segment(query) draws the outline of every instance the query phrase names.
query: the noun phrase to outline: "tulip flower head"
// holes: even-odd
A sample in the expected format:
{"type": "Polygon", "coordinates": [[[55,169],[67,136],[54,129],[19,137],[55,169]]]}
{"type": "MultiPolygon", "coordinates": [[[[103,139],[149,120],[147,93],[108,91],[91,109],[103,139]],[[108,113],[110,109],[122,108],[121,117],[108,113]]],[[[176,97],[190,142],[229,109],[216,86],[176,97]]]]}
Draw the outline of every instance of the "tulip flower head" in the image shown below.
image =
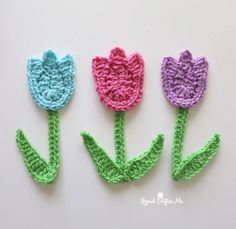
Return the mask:
{"type": "Polygon", "coordinates": [[[109,58],[101,57],[95,57],[92,62],[92,66],[93,74],[95,78],[96,82],[96,89],[99,95],[101,102],[105,104],[109,108],[115,111],[123,111],[128,110],[134,107],[141,100],[143,93],[144,69],[144,62],[140,54],[136,53],[132,54],[130,57],[126,57],[124,50],[119,48],[114,48],[111,52],[109,58]]]}
{"type": "Polygon", "coordinates": [[[208,63],[205,57],[200,57],[196,59],[192,59],[192,54],[188,51],[184,51],[180,56],[179,61],[171,57],[164,57],[161,70],[163,89],[165,94],[168,100],[175,106],[179,107],[188,108],[196,105],[201,98],[204,94],[206,88],[206,84],[208,71],[208,63]]]}
{"type": "Polygon", "coordinates": [[[69,101],[73,93],[74,85],[74,66],[72,56],[68,55],[59,60],[57,59],[56,55],[53,51],[49,50],[44,53],[42,61],[41,59],[31,58],[28,62],[28,77],[30,90],[33,98],[38,105],[43,108],[47,110],[57,110],[65,106],[69,101]]]}

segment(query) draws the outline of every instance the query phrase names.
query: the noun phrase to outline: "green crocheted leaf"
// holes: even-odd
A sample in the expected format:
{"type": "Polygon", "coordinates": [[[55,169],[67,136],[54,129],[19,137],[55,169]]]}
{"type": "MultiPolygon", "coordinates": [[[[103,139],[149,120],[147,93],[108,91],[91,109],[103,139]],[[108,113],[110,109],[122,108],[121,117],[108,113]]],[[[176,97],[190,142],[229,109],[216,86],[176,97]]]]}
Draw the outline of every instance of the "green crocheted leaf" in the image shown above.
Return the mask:
{"type": "Polygon", "coordinates": [[[153,141],[149,150],[148,150],[144,153],[135,157],[126,163],[125,170],[125,175],[124,179],[127,181],[130,181],[138,179],[143,176],[156,164],[160,157],[161,152],[162,152],[164,141],[164,136],[162,135],[158,135],[153,141]]]}
{"type": "Polygon", "coordinates": [[[29,142],[21,129],[18,129],[17,132],[16,137],[16,141],[19,148],[23,155],[24,161],[28,169],[30,174],[35,181],[43,183],[49,183],[53,182],[57,174],[57,169],[55,169],[47,163],[31,145],[29,142]]]}
{"type": "Polygon", "coordinates": [[[99,146],[91,135],[87,132],[82,132],[81,135],[83,138],[84,143],[90,153],[91,156],[96,165],[98,172],[107,182],[112,183],[116,183],[122,180],[123,175],[121,170],[120,169],[113,161],[103,149],[99,146]]]}
{"type": "Polygon", "coordinates": [[[202,149],[193,153],[180,163],[178,170],[173,176],[174,180],[186,179],[190,179],[194,176],[198,174],[208,163],[211,159],[216,153],[219,147],[220,143],[220,135],[216,134],[215,134],[202,149]]]}

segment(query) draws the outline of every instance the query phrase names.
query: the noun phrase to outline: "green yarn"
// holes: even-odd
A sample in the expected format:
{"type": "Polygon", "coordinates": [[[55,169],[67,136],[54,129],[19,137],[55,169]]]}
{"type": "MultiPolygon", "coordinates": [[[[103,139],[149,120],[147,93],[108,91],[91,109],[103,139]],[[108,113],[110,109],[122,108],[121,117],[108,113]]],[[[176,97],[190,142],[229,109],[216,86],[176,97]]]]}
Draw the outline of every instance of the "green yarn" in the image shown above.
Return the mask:
{"type": "Polygon", "coordinates": [[[208,163],[213,157],[216,153],[219,147],[220,141],[220,135],[216,134],[209,140],[207,144],[200,149],[189,155],[186,159],[182,160],[182,151],[187,118],[188,114],[188,108],[178,108],[177,113],[177,117],[174,135],[174,141],[172,149],[172,176],[175,181],[182,179],[190,179],[194,176],[198,174],[208,163]]]}
{"type": "Polygon", "coordinates": [[[90,154],[97,168],[98,172],[108,183],[112,183],[125,182],[134,180],[138,179],[146,174],[158,161],[163,148],[164,136],[161,134],[155,137],[149,149],[142,154],[139,155],[128,161],[126,161],[126,152],[124,132],[125,122],[125,113],[122,111],[115,111],[114,124],[114,135],[115,149],[116,157],[114,162],[110,157],[105,151],[95,140],[88,132],[82,132],[81,135],[83,138],[84,143],[90,154]]]}
{"type": "Polygon", "coordinates": [[[125,124],[125,113],[123,112],[115,112],[115,116],[114,131],[114,137],[115,147],[116,157],[115,161],[116,163],[119,167],[123,167],[125,163],[126,159],[126,155],[125,140],[124,132],[125,124]]]}
{"type": "Polygon", "coordinates": [[[31,145],[24,133],[23,130],[19,129],[17,130],[16,139],[17,144],[19,148],[23,155],[25,164],[30,174],[35,181],[42,183],[52,183],[56,177],[58,173],[60,165],[59,148],[59,115],[58,111],[48,111],[48,128],[49,154],[49,162],[42,158],[35,148],[31,145]]]}

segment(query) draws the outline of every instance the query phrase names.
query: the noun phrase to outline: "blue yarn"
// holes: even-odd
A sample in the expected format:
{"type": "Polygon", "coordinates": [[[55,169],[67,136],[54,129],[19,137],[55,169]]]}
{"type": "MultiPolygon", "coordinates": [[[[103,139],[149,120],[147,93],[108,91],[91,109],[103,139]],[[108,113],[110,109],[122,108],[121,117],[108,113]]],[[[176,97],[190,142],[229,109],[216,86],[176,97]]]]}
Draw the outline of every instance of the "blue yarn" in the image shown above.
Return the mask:
{"type": "Polygon", "coordinates": [[[32,58],[28,60],[28,77],[30,90],[34,101],[42,108],[48,110],[58,110],[66,105],[69,101],[73,93],[74,89],[74,74],[75,76],[73,59],[71,55],[67,55],[58,61],[56,54],[51,50],[44,52],[43,59],[32,58]]]}

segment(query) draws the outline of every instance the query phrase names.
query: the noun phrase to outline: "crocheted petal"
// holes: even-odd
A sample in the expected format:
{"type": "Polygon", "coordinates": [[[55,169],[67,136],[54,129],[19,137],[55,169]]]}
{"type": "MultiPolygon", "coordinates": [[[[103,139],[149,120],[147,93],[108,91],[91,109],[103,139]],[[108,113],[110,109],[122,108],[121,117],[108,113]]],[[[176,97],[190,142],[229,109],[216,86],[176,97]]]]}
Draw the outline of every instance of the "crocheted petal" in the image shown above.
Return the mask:
{"type": "Polygon", "coordinates": [[[74,90],[74,78],[75,74],[73,58],[71,55],[68,55],[64,57],[59,61],[59,77],[62,78],[63,86],[63,93],[60,99],[59,101],[58,99],[58,103],[62,105],[59,106],[63,107],[69,102],[73,94],[74,90]]]}
{"type": "Polygon", "coordinates": [[[43,72],[43,70],[42,61],[39,59],[32,58],[28,60],[27,68],[28,72],[28,81],[31,94],[33,98],[38,105],[41,104],[40,101],[38,94],[38,87],[36,86],[38,83],[43,72]]]}
{"type": "Polygon", "coordinates": [[[67,77],[71,80],[72,80],[75,73],[74,69],[74,65],[73,58],[71,55],[67,55],[63,57],[59,62],[59,66],[60,72],[62,75],[62,77],[67,77]]]}
{"type": "MultiPolygon", "coordinates": [[[[143,83],[144,71],[144,63],[143,59],[139,53],[136,53],[132,55],[128,58],[128,68],[129,72],[133,75],[133,78],[141,81],[141,83],[143,83]]],[[[142,86],[141,84],[140,86],[142,86]]]]}
{"type": "Polygon", "coordinates": [[[92,64],[92,68],[93,74],[95,78],[96,81],[102,76],[106,73],[107,76],[109,73],[109,71],[105,71],[103,70],[108,69],[108,59],[103,57],[95,57],[94,59],[93,57],[92,64]]]}
{"type": "Polygon", "coordinates": [[[88,133],[86,132],[82,132],[81,135],[83,137],[84,143],[90,153],[91,156],[96,165],[98,172],[107,182],[112,183],[116,183],[122,180],[122,172],[119,168],[107,154],[96,142],[92,136],[88,133]]]}
{"type": "Polygon", "coordinates": [[[128,58],[127,59],[127,68],[128,74],[126,79],[128,84],[130,84],[129,86],[129,90],[133,90],[132,91],[129,96],[129,97],[126,102],[126,104],[127,105],[123,106],[123,110],[127,110],[131,109],[137,104],[140,102],[143,94],[144,73],[144,63],[143,59],[140,54],[136,53],[134,53],[128,58]]]}
{"type": "Polygon", "coordinates": [[[208,69],[208,62],[206,58],[204,57],[198,57],[200,58],[196,58],[194,61],[194,66],[193,71],[195,75],[198,74],[202,74],[207,75],[208,69]]]}
{"type": "Polygon", "coordinates": [[[42,72],[43,71],[42,62],[40,59],[34,58],[32,58],[28,60],[27,67],[28,73],[28,77],[31,79],[35,78],[37,76],[38,72],[42,72]]]}
{"type": "Polygon", "coordinates": [[[167,77],[171,72],[172,74],[175,73],[175,75],[178,69],[178,67],[179,61],[172,57],[164,57],[162,63],[161,67],[162,73],[162,77],[167,77]]]}
{"type": "Polygon", "coordinates": [[[30,174],[35,181],[43,183],[52,183],[54,180],[57,174],[57,170],[50,166],[39,154],[31,145],[21,129],[17,129],[16,141],[18,146],[23,155],[25,164],[26,165],[28,169],[30,174]]]}
{"type": "Polygon", "coordinates": [[[57,58],[56,53],[51,50],[49,50],[45,52],[43,56],[43,64],[46,65],[51,66],[52,64],[52,66],[56,64],[57,58]]]}
{"type": "Polygon", "coordinates": [[[118,47],[117,47],[113,49],[112,49],[110,53],[109,60],[111,61],[124,60],[126,57],[125,51],[122,49],[118,47]]]}
{"type": "Polygon", "coordinates": [[[175,59],[171,57],[164,57],[163,60],[161,68],[162,84],[163,89],[166,96],[169,101],[174,105],[176,105],[173,99],[173,95],[171,94],[172,88],[171,82],[172,82],[174,77],[178,71],[178,61],[175,59]]]}
{"type": "Polygon", "coordinates": [[[145,153],[133,158],[133,159],[127,162],[125,169],[125,177],[127,181],[129,181],[138,179],[143,176],[156,164],[160,157],[161,152],[162,152],[164,141],[164,136],[162,135],[158,135],[153,141],[151,146],[150,149],[145,152],[145,153]]]}
{"type": "Polygon", "coordinates": [[[195,98],[192,100],[198,101],[204,95],[206,88],[207,79],[208,71],[208,63],[205,57],[200,57],[194,60],[193,73],[193,77],[196,79],[198,79],[198,93],[196,93],[195,98]]]}
{"type": "Polygon", "coordinates": [[[185,51],[180,54],[179,61],[183,63],[187,63],[192,61],[192,53],[189,51],[187,50],[185,51]]]}
{"type": "Polygon", "coordinates": [[[182,161],[179,167],[179,171],[172,175],[175,180],[186,179],[190,179],[194,176],[198,174],[208,163],[215,155],[219,147],[220,143],[220,135],[216,134],[208,141],[208,142],[204,147],[196,152],[189,155],[186,159],[182,161]]]}

